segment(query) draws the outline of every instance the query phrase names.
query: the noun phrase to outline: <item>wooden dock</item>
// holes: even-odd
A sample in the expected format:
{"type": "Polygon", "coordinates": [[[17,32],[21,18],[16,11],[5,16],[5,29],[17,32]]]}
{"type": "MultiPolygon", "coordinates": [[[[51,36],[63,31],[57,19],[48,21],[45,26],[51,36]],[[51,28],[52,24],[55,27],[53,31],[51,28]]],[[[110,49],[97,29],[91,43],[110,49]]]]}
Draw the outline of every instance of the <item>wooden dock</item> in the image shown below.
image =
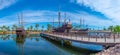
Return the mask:
{"type": "Polygon", "coordinates": [[[60,34],[56,33],[41,33],[41,34],[46,36],[47,37],[55,39],[55,38],[59,39],[72,41],[84,43],[89,44],[93,44],[107,46],[111,46],[116,44],[120,44],[120,38],[106,38],[108,37],[102,38],[95,37],[87,36],[83,36],[71,34],[67,35],[64,35],[64,33],[58,33],[60,34]]]}

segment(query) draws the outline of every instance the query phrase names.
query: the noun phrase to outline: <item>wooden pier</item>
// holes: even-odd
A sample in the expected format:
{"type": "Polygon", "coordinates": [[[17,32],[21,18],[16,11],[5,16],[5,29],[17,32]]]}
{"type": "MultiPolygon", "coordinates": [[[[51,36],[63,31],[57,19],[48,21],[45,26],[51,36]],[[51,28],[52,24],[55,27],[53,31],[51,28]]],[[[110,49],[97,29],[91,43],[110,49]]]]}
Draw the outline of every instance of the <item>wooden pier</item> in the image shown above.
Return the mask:
{"type": "MultiPolygon", "coordinates": [[[[40,34],[49,38],[56,39],[56,38],[59,39],[72,41],[84,43],[89,44],[93,44],[107,46],[112,46],[116,44],[120,44],[120,38],[116,37],[117,36],[119,35],[113,34],[109,35],[109,38],[107,35],[103,35],[100,37],[96,36],[92,36],[88,34],[86,35],[70,34],[60,33],[42,33],[40,34]],[[110,36],[112,36],[113,35],[112,39],[110,36]]],[[[100,31],[100,33],[101,33],[101,32],[100,31]]],[[[99,34],[99,36],[100,36],[100,35],[99,34]]]]}

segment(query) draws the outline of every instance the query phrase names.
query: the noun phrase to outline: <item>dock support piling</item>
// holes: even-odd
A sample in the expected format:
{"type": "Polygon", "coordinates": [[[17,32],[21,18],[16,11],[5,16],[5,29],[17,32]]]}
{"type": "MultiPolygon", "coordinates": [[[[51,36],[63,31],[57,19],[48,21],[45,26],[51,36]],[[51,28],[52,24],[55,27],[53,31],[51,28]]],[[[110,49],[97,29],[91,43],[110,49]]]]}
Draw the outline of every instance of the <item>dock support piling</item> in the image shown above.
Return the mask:
{"type": "Polygon", "coordinates": [[[105,41],[106,43],[106,35],[104,33],[105,41]]]}
{"type": "Polygon", "coordinates": [[[114,43],[115,41],[115,32],[114,34],[114,43]]]}

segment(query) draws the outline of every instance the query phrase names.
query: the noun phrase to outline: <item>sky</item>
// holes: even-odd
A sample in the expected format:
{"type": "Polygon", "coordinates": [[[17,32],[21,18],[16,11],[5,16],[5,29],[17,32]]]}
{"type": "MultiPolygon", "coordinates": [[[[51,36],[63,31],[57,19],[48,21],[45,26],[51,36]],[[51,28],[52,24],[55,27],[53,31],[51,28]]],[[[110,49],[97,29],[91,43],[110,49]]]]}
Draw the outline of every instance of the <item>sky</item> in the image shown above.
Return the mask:
{"type": "Polygon", "coordinates": [[[9,26],[14,24],[18,25],[18,17],[17,15],[21,13],[23,14],[23,18],[26,26],[32,24],[39,23],[52,22],[52,21],[54,18],[57,23],[58,17],[57,19],[58,15],[58,11],[60,10],[61,14],[61,19],[64,20],[65,16],[64,14],[66,13],[66,18],[70,19],[71,21],[71,23],[80,24],[80,19],[84,19],[85,20],[85,24],[94,28],[97,27],[101,27],[99,28],[106,27],[107,27],[111,25],[120,25],[120,11],[119,13],[120,9],[120,0],[0,0],[0,24],[1,24],[0,26],[5,25],[9,26]]]}

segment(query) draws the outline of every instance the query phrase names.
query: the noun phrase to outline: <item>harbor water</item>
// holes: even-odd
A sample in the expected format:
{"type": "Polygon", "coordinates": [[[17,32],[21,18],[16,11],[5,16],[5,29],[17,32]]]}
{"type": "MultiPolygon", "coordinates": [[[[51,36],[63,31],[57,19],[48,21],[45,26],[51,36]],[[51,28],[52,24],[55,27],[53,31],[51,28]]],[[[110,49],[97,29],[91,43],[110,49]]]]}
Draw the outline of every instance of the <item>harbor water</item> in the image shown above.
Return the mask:
{"type": "Polygon", "coordinates": [[[74,42],[72,42],[70,46],[68,45],[64,45],[60,44],[57,42],[53,40],[52,40],[42,37],[38,34],[34,34],[28,35],[25,37],[15,37],[17,36],[12,34],[9,34],[5,35],[0,35],[0,55],[93,55],[97,52],[94,51],[100,51],[102,50],[102,46],[94,45],[80,43],[74,42]]]}

